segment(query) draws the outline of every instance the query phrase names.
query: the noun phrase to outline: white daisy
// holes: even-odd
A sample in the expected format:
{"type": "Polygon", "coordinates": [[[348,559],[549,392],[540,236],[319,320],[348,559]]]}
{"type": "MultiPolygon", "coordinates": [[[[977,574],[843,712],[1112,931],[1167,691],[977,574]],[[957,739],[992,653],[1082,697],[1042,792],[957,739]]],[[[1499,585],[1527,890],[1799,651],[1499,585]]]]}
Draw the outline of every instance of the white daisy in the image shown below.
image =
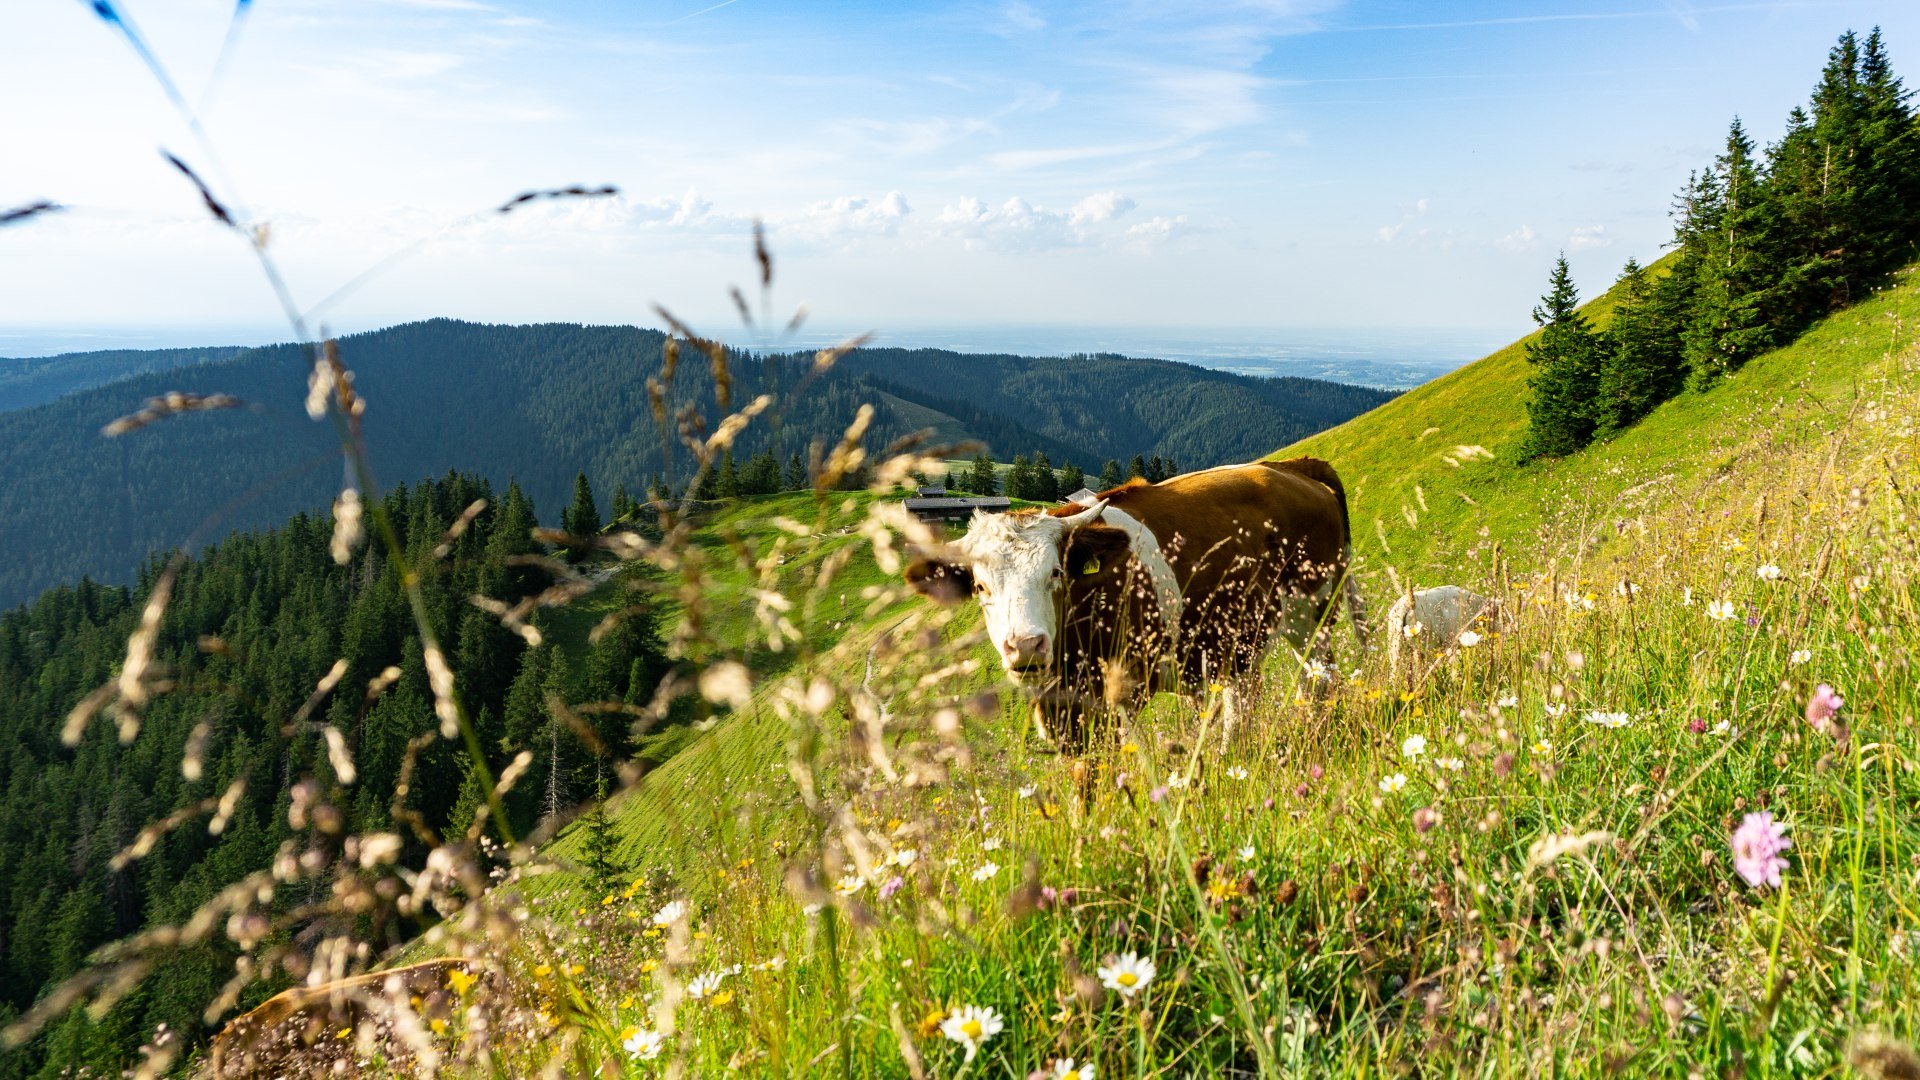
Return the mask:
{"type": "Polygon", "coordinates": [[[630,1056],[642,1060],[650,1060],[658,1056],[664,1046],[665,1036],[662,1032],[639,1029],[623,1041],[622,1046],[630,1056]]]}
{"type": "Polygon", "coordinates": [[[1464,761],[1456,757],[1444,757],[1435,759],[1435,765],[1443,769],[1450,771],[1461,771],[1464,766],[1464,761]]]}
{"type": "Polygon", "coordinates": [[[1243,781],[1247,779],[1249,775],[1248,770],[1241,766],[1235,766],[1226,770],[1226,775],[1231,779],[1238,781],[1243,781]]]}
{"type": "Polygon", "coordinates": [[[986,851],[991,851],[998,850],[1003,843],[999,837],[990,836],[983,840],[982,845],[982,849],[986,851]]]}
{"type": "Polygon", "coordinates": [[[990,861],[983,863],[971,873],[971,877],[976,882],[984,882],[996,876],[1000,869],[998,865],[990,861]]]}
{"type": "Polygon", "coordinates": [[[1544,706],[1544,710],[1549,717],[1557,718],[1565,714],[1567,707],[1565,704],[1555,703],[1549,703],[1544,706]]]}
{"type": "Polygon", "coordinates": [[[1587,713],[1584,718],[1587,722],[1611,729],[1617,729],[1627,726],[1631,721],[1630,715],[1625,712],[1611,712],[1603,710],[1594,710],[1587,713]]]}
{"type": "Polygon", "coordinates": [[[1251,844],[1240,848],[1237,853],[1238,857],[1241,861],[1252,861],[1256,856],[1256,850],[1251,844]]]}
{"type": "Polygon", "coordinates": [[[917,849],[909,848],[905,848],[894,851],[890,860],[893,865],[903,868],[910,867],[916,860],[918,856],[917,849]]]}
{"type": "Polygon", "coordinates": [[[1095,1072],[1095,1064],[1076,1065],[1075,1059],[1068,1058],[1054,1062],[1050,1080],[1094,1080],[1095,1072]]]}
{"type": "Polygon", "coordinates": [[[1004,1028],[1004,1019],[995,1009],[969,1005],[957,1009],[941,1023],[941,1032],[949,1039],[964,1046],[966,1060],[971,1061],[981,1046],[1004,1028]]]}
{"type": "Polygon", "coordinates": [[[1459,645],[1464,648],[1474,648],[1482,639],[1481,635],[1475,631],[1468,629],[1461,632],[1458,638],[1459,645]]]}
{"type": "Polygon", "coordinates": [[[1118,992],[1124,997],[1131,998],[1145,988],[1155,976],[1157,969],[1151,960],[1131,952],[1116,957],[1111,964],[1098,967],[1096,973],[1105,987],[1118,992]]]}
{"type": "Polygon", "coordinates": [[[1501,709],[1510,709],[1517,708],[1519,704],[1519,698],[1515,695],[1507,695],[1498,699],[1496,703],[1501,709]]]}
{"type": "Polygon", "coordinates": [[[1426,752],[1427,740],[1424,735],[1414,734],[1404,740],[1401,747],[1401,754],[1408,759],[1417,759],[1426,752]]]}
{"type": "Polygon", "coordinates": [[[1706,609],[1708,617],[1716,621],[1730,621],[1736,617],[1735,606],[1729,601],[1710,601],[1706,609]]]}
{"type": "Polygon", "coordinates": [[[862,890],[867,883],[858,873],[843,875],[837,886],[837,891],[844,896],[850,896],[862,890]]]}
{"type": "Polygon", "coordinates": [[[1404,773],[1397,773],[1380,779],[1379,788],[1383,793],[1396,793],[1403,789],[1408,781],[1404,773]]]}
{"type": "Polygon", "coordinates": [[[681,920],[686,914],[686,906],[683,901],[675,900],[666,904],[652,916],[652,922],[655,926],[667,927],[681,920]]]}
{"type": "Polygon", "coordinates": [[[1775,581],[1782,577],[1783,571],[1779,566],[1770,563],[1761,565],[1756,571],[1757,576],[1763,581],[1775,581]]]}
{"type": "Polygon", "coordinates": [[[695,1000],[703,1000],[717,992],[727,976],[727,970],[698,975],[686,985],[686,995],[695,1000]]]}
{"type": "Polygon", "coordinates": [[[1550,740],[1540,739],[1534,742],[1531,748],[1533,753],[1540,756],[1551,756],[1554,748],[1550,740]]]}
{"type": "Polygon", "coordinates": [[[1792,665],[1797,666],[1805,664],[1811,660],[1813,653],[1809,650],[1802,649],[1793,651],[1790,655],[1789,660],[1792,665]]]}

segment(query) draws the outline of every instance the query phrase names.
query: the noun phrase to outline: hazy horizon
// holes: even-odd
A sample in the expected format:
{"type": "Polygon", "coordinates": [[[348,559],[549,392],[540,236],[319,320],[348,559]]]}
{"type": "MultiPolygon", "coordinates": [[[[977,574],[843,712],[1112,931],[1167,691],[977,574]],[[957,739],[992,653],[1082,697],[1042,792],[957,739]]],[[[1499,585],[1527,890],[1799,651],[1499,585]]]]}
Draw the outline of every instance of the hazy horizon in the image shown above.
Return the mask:
{"type": "MultiPolygon", "coordinates": [[[[715,328],[729,344],[764,352],[821,348],[870,331],[874,347],[920,348],[1044,357],[1086,353],[1106,353],[1177,361],[1249,375],[1308,377],[1395,389],[1406,389],[1487,354],[1517,336],[1500,331],[1365,329],[1326,327],[1132,327],[1119,325],[1009,324],[994,326],[932,326],[855,327],[805,324],[795,333],[758,339],[737,330],[732,335],[715,328]]],[[[98,351],[269,345],[289,340],[290,334],[264,326],[99,328],[79,331],[0,330],[0,359],[25,360],[98,351]]]]}

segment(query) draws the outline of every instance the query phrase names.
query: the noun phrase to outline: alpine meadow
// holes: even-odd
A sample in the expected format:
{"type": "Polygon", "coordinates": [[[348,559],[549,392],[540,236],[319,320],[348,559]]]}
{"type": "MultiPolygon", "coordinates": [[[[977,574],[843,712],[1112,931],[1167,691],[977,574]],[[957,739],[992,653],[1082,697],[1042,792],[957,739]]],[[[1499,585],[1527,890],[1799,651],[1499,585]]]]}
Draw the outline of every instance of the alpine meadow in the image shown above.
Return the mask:
{"type": "MultiPolygon", "coordinates": [[[[235,265],[267,286],[285,324],[231,346],[205,314],[144,320],[205,335],[192,347],[74,348],[0,362],[0,686],[0,1080],[100,1077],[1613,1077],[1920,1077],[1920,112],[1893,64],[1907,18],[1857,34],[1823,7],[1786,117],[1686,134],[1704,159],[1604,169],[1606,185],[1560,191],[1475,163],[1473,177],[1516,205],[1680,181],[1660,230],[1584,301],[1579,281],[1630,227],[1576,226],[1556,257],[1529,228],[1475,241],[1425,197],[1289,286],[1228,283],[1310,255],[1258,239],[1279,220],[1223,200],[1312,139],[1249,141],[1297,48],[1394,57],[1435,35],[1540,35],[1564,22],[1635,63],[1638,31],[1788,33],[1747,11],[1316,5],[1155,13],[1062,5],[765,15],[752,0],[635,15],[473,5],[223,5],[210,44],[120,0],[91,0],[69,13],[181,142],[156,167],[174,207],[154,230],[208,291],[235,265]],[[498,75],[458,57],[518,42],[567,57],[494,124],[579,129],[559,87],[642,59],[659,95],[697,66],[731,68],[708,113],[599,120],[586,144],[775,202],[834,147],[929,191],[987,176],[1120,176],[1151,210],[1113,189],[1065,203],[830,198],[785,216],[729,216],[697,196],[646,202],[627,181],[524,188],[457,216],[425,188],[376,223],[304,215],[270,177],[295,162],[214,139],[214,89],[261,73],[246,51],[276,20],[327,41],[351,24],[392,29],[376,73],[314,53],[287,70],[356,107],[399,171],[421,143],[496,180],[492,157],[455,139],[498,75]],[[1339,277],[1370,258],[1436,268],[1423,288],[1470,308],[1475,268],[1521,259],[1528,288],[1500,301],[1519,340],[1404,392],[1235,372],[1094,348],[1049,358],[923,348],[907,327],[803,349],[798,287],[904,306],[1089,302],[1120,326],[1339,277]],[[986,119],[833,123],[800,153],[768,130],[851,95],[964,93],[1008,77],[1023,89],[986,119]],[[497,321],[450,300],[494,254],[539,261],[557,235],[582,269],[559,288],[516,274],[497,321]],[[1117,67],[1149,88],[1162,142],[1085,119],[1117,67]],[[405,243],[314,307],[316,271],[360,227],[405,243]],[[759,40],[846,44],[846,72],[745,65],[759,40]],[[635,297],[609,254],[640,236],[676,300],[635,297]],[[442,131],[381,127],[423,87],[442,131]],[[1236,481],[1283,500],[1220,525],[1236,481]],[[1145,304],[1112,282],[1176,261],[1145,304]],[[703,279],[709,246],[748,284],[703,279]],[[1263,620],[1253,647],[1225,646],[1238,619],[1263,620]],[[604,282],[638,326],[598,315],[604,282]],[[204,45],[207,87],[176,78],[204,45]],[[1049,149],[1006,141],[1047,123],[1049,149]]],[[[134,213],[39,197],[0,212],[0,248],[45,229],[86,251],[134,213]]],[[[1368,157],[1282,192],[1348,216],[1368,157]]],[[[1324,312],[1357,325],[1426,302],[1353,275],[1354,307],[1324,312]]],[[[1392,76],[1338,74],[1296,84],[1413,100],[1392,76]]],[[[333,185],[353,172],[276,131],[333,185]]],[[[1471,95],[1452,114],[1514,115],[1471,95]]],[[[44,325],[0,310],[0,332],[44,325]]]]}

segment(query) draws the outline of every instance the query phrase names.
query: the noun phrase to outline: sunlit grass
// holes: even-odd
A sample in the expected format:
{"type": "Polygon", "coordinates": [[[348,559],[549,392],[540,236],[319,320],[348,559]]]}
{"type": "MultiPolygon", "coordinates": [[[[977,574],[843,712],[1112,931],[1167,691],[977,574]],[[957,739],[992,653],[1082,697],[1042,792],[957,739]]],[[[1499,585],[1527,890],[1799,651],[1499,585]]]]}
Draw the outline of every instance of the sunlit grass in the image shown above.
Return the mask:
{"type": "MultiPolygon", "coordinates": [[[[1715,396],[1679,400],[1610,447],[1495,490],[1550,506],[1500,519],[1517,530],[1450,540],[1476,553],[1448,578],[1506,599],[1519,626],[1429,662],[1407,688],[1368,658],[1321,699],[1279,658],[1258,718],[1224,747],[1214,718],[1161,701],[1081,762],[1031,743],[1017,699],[973,697],[995,686],[990,668],[920,693],[914,667],[894,677],[893,753],[946,766],[888,780],[860,755],[839,753],[835,709],[809,744],[775,714],[776,684],[622,803],[622,880],[597,894],[577,881],[545,895],[532,925],[543,964],[581,966],[567,993],[591,1021],[562,1018],[523,1050],[529,1064],[571,1044],[610,1069],[803,1074],[1024,1076],[1068,1058],[1105,1076],[1247,1074],[1796,1073],[1835,1072],[1863,1031],[1911,1037],[1919,845],[1912,747],[1919,598],[1910,493],[1917,407],[1915,354],[1891,336],[1917,297],[1906,287],[1834,320],[1715,396]],[[1736,872],[1727,840],[1745,814],[1766,809],[1793,840],[1781,890],[1750,886],[1736,872]],[[990,1008],[1005,1021],[972,1059],[940,1026],[964,1005],[990,1008]],[[1568,484],[1597,500],[1652,469],[1669,478],[1643,501],[1574,514],[1568,484]],[[1098,973],[1129,952],[1152,961],[1156,973],[1128,997],[1098,973]],[[1804,716],[1816,682],[1840,688],[1845,727],[1815,728],[1804,716]],[[610,1035],[632,1028],[665,1034],[657,1059],[629,1055],[610,1035]],[[699,975],[721,975],[716,992],[692,1000],[683,989],[699,975]],[[812,811],[791,777],[797,767],[819,785],[812,811]],[[944,699],[961,728],[943,741],[935,713],[944,699]],[[651,915],[677,898],[686,917],[654,928],[651,915]]],[[[843,628],[837,649],[811,658],[843,678],[912,608],[843,628]]]]}

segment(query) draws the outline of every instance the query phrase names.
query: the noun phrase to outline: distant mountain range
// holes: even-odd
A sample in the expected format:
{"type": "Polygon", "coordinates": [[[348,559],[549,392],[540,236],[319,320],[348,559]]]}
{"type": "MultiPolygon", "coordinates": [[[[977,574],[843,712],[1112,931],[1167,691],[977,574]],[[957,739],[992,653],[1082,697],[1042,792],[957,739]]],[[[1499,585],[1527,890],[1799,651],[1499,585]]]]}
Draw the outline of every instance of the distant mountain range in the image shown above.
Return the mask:
{"type": "Polygon", "coordinates": [[[105,350],[32,358],[12,359],[0,358],[0,414],[52,401],[69,393],[142,374],[230,359],[244,350],[238,347],[210,347],[139,350],[105,350]]]}
{"type": "MultiPolygon", "coordinates": [[[[87,576],[125,582],[151,553],[240,528],[270,525],[329,502],[341,483],[340,457],[329,427],[309,421],[302,408],[308,362],[298,346],[83,354],[0,365],[0,401],[26,401],[0,416],[0,535],[10,538],[10,559],[0,567],[0,604],[17,604],[49,586],[87,576]],[[177,417],[112,440],[100,436],[101,426],[169,390],[235,395],[247,408],[177,417]],[[117,362],[138,374],[101,384],[117,362]]],[[[1095,470],[1105,459],[1160,454],[1188,469],[1250,458],[1355,416],[1393,397],[1387,392],[1312,380],[1254,378],[1172,362],[1101,356],[1044,359],[875,348],[850,354],[831,374],[794,393],[812,357],[731,355],[729,365],[734,403],[768,391],[781,401],[738,442],[741,456],[766,448],[783,456],[838,437],[862,402],[877,406],[869,447],[930,427],[941,440],[979,439],[1003,460],[1036,451],[1095,470]]],[[[368,403],[366,427],[376,466],[387,484],[467,469],[501,486],[516,480],[550,519],[567,499],[575,473],[585,471],[604,499],[620,483],[636,494],[656,475],[684,480],[689,456],[654,420],[644,383],[662,369],[664,335],[640,328],[557,324],[502,326],[432,319],[342,339],[342,353],[368,403]]],[[[670,402],[718,418],[713,373],[704,357],[683,354],[670,402]]]]}

